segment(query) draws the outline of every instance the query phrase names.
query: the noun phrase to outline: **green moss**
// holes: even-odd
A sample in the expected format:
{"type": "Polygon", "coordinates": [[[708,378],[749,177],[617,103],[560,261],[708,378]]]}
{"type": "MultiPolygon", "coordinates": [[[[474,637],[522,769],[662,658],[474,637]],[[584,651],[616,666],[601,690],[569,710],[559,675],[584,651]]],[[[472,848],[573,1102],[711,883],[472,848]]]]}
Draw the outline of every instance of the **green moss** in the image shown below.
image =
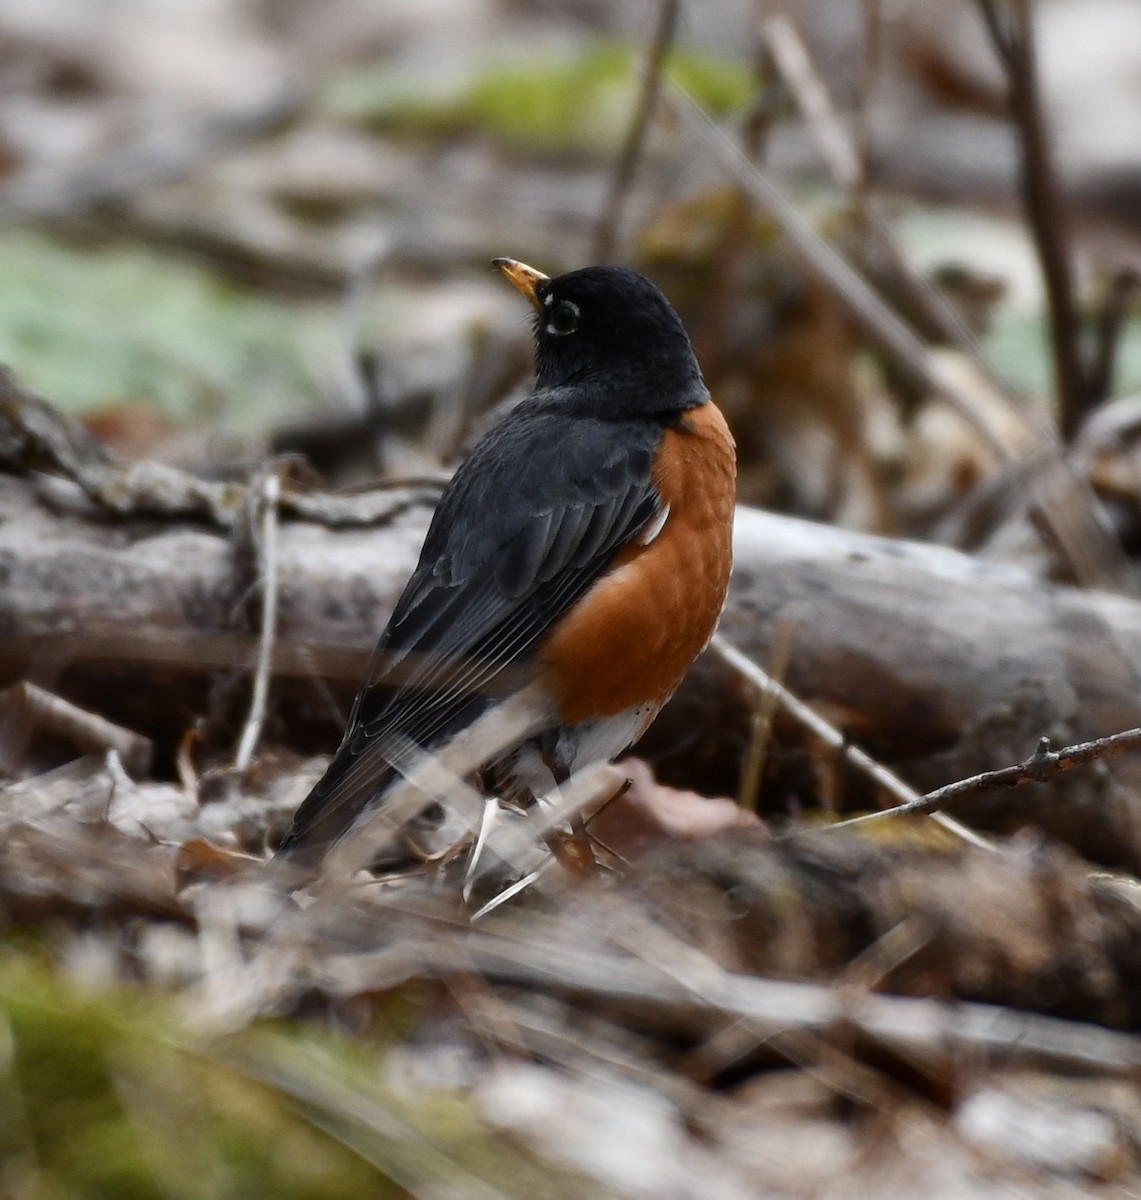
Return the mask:
{"type": "Polygon", "coordinates": [[[313,341],[333,324],[316,304],[293,305],[256,295],[218,278],[207,269],[156,251],[118,245],[78,248],[34,233],[11,229],[0,234],[0,360],[14,368],[22,382],[64,408],[79,412],[129,403],[152,405],[177,422],[206,418],[234,428],[266,423],[268,416],[299,409],[311,402],[316,392],[307,365],[315,357],[313,341]]]}
{"type": "MultiPolygon", "coordinates": [[[[950,265],[994,279],[1009,289],[1009,294],[995,302],[983,343],[986,354],[1001,378],[1039,398],[1048,399],[1054,395],[1054,372],[1045,296],[1042,291],[1036,255],[1025,226],[1019,223],[964,209],[953,209],[915,204],[899,205],[894,222],[910,259],[924,269],[950,265]]],[[[1141,307],[1134,306],[1122,330],[1114,389],[1121,395],[1141,387],[1141,307]]],[[[1082,298],[1088,309],[1097,309],[1097,295],[1082,298]]]]}
{"type": "Polygon", "coordinates": [[[994,315],[991,328],[984,339],[984,349],[999,377],[1037,396],[1050,396],[1053,386],[1053,380],[1048,327],[1043,314],[999,307],[994,315]]]}
{"type": "Polygon", "coordinates": [[[744,105],[756,89],[757,82],[753,71],[743,63],[687,51],[677,51],[670,58],[669,77],[693,97],[704,108],[716,116],[725,116],[744,105]]]}
{"type": "Polygon", "coordinates": [[[78,990],[47,967],[27,957],[8,955],[0,960],[0,1176],[22,1175],[21,1196],[56,1200],[221,1200],[271,1197],[283,1200],[354,1200],[359,1197],[403,1197],[405,1193],[372,1166],[301,1116],[289,1098],[197,1049],[180,1032],[167,1003],[127,989],[90,994],[78,990]]]}
{"type": "MultiPolygon", "coordinates": [[[[553,153],[607,151],[620,143],[638,94],[641,51],[615,42],[601,42],[574,56],[484,68],[466,86],[437,95],[404,81],[385,68],[372,67],[342,74],[329,82],[319,103],[330,116],[392,130],[441,135],[476,129],[524,151],[553,153]]],[[[746,102],[753,84],[749,69],[741,64],[689,51],[676,51],[671,57],[667,73],[713,113],[722,114],[746,102]]]]}
{"type": "Polygon", "coordinates": [[[488,1126],[473,1096],[464,1091],[393,1084],[385,1073],[392,1048],[423,1019],[424,989],[396,992],[378,1003],[397,1006],[385,1037],[349,1038],[314,1023],[264,1022],[215,1039],[186,1030],[171,999],[136,987],[85,992],[51,966],[42,954],[0,948],[0,1195],[28,1200],[400,1200],[411,1195],[500,1195],[509,1200],[545,1195],[582,1200],[597,1194],[597,1184],[536,1156],[488,1126]]]}

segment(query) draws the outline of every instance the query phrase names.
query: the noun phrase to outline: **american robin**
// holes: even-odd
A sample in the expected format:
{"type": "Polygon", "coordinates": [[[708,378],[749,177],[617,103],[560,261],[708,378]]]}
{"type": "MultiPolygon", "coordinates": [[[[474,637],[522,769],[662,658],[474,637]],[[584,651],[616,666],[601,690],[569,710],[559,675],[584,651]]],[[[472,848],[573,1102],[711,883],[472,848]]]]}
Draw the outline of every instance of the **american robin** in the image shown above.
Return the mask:
{"type": "Polygon", "coordinates": [[[357,696],[342,743],[326,772],[298,809],[278,855],[311,866],[401,774],[402,747],[438,747],[508,694],[532,697],[525,735],[484,768],[497,787],[540,797],[587,764],[615,758],[641,736],[714,632],[729,583],[735,483],[735,442],[704,384],[688,335],[668,300],[646,278],[626,268],[593,266],[551,278],[513,259],[494,262],[535,309],[536,389],[481,439],[447,485],[433,518],[416,568],[379,640],[371,668],[357,696]]]}

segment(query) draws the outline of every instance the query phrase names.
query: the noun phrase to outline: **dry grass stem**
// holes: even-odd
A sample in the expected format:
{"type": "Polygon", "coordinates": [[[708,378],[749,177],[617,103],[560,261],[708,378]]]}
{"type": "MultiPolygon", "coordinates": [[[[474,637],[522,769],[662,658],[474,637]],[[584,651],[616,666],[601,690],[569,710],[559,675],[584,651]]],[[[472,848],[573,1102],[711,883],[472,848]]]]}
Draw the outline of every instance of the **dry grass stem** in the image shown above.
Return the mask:
{"type": "MultiPolygon", "coordinates": [[[[922,796],[902,779],[858,747],[851,745],[840,731],[826,721],[719,635],[715,635],[711,644],[730,666],[765,694],[772,694],[785,712],[796,720],[852,766],[868,777],[885,792],[901,800],[904,805],[921,802],[922,796]]],[[[996,849],[992,843],[960,822],[937,812],[934,817],[945,829],[978,848],[992,851],[996,849]]]]}
{"type": "Polygon", "coordinates": [[[601,263],[613,261],[618,240],[623,210],[630,191],[659,99],[666,59],[675,39],[680,9],[680,0],[660,0],[656,27],[647,48],[642,71],[642,85],[636,108],[614,169],[606,201],[594,232],[590,256],[591,261],[601,263]]]}
{"type": "MultiPolygon", "coordinates": [[[[754,714],[751,733],[741,775],[738,797],[739,807],[755,813],[764,775],[766,754],[773,721],[779,702],[776,690],[764,690],[761,695],[754,714]]],[[[769,677],[778,684],[783,678],[788,664],[797,623],[787,614],[779,623],[773,642],[769,677]]]]}
{"type": "Polygon", "coordinates": [[[277,552],[278,508],[281,492],[280,478],[272,466],[263,479],[261,498],[261,527],[256,542],[260,573],[261,621],[257,660],[249,712],[239,742],[234,765],[239,774],[250,768],[265,718],[268,697],[277,624],[278,586],[278,557],[277,552]]]}

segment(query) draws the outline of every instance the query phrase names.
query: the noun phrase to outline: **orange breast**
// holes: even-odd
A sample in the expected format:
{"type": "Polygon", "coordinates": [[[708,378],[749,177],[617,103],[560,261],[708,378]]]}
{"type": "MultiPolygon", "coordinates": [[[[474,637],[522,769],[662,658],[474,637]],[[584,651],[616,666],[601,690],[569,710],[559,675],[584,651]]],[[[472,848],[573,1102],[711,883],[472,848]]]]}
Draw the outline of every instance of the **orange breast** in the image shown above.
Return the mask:
{"type": "Polygon", "coordinates": [[[540,651],[563,721],[568,724],[621,712],[649,703],[658,706],[670,696],[713,632],[724,601],[730,575],[732,526],[735,497],[735,449],[732,436],[717,406],[708,403],[688,413],[681,424],[666,431],[655,461],[655,482],[669,512],[657,536],[644,545],[636,539],[546,640],[540,651]]]}

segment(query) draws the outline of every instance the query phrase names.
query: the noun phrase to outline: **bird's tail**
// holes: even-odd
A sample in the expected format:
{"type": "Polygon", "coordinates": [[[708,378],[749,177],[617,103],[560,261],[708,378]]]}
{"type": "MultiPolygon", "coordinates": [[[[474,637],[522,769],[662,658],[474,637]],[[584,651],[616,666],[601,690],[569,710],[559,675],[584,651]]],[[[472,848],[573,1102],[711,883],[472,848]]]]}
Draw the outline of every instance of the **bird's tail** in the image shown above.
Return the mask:
{"type": "Polygon", "coordinates": [[[336,846],[337,870],[365,868],[380,855],[402,828],[434,801],[450,806],[466,786],[462,781],[483,764],[497,760],[552,722],[552,702],[534,683],[497,704],[478,713],[466,712],[467,720],[453,724],[451,735],[427,749],[397,731],[381,731],[357,747],[351,738],[343,744],[324,775],[298,809],[290,829],[278,849],[276,859],[307,872],[316,869],[336,846]]]}

